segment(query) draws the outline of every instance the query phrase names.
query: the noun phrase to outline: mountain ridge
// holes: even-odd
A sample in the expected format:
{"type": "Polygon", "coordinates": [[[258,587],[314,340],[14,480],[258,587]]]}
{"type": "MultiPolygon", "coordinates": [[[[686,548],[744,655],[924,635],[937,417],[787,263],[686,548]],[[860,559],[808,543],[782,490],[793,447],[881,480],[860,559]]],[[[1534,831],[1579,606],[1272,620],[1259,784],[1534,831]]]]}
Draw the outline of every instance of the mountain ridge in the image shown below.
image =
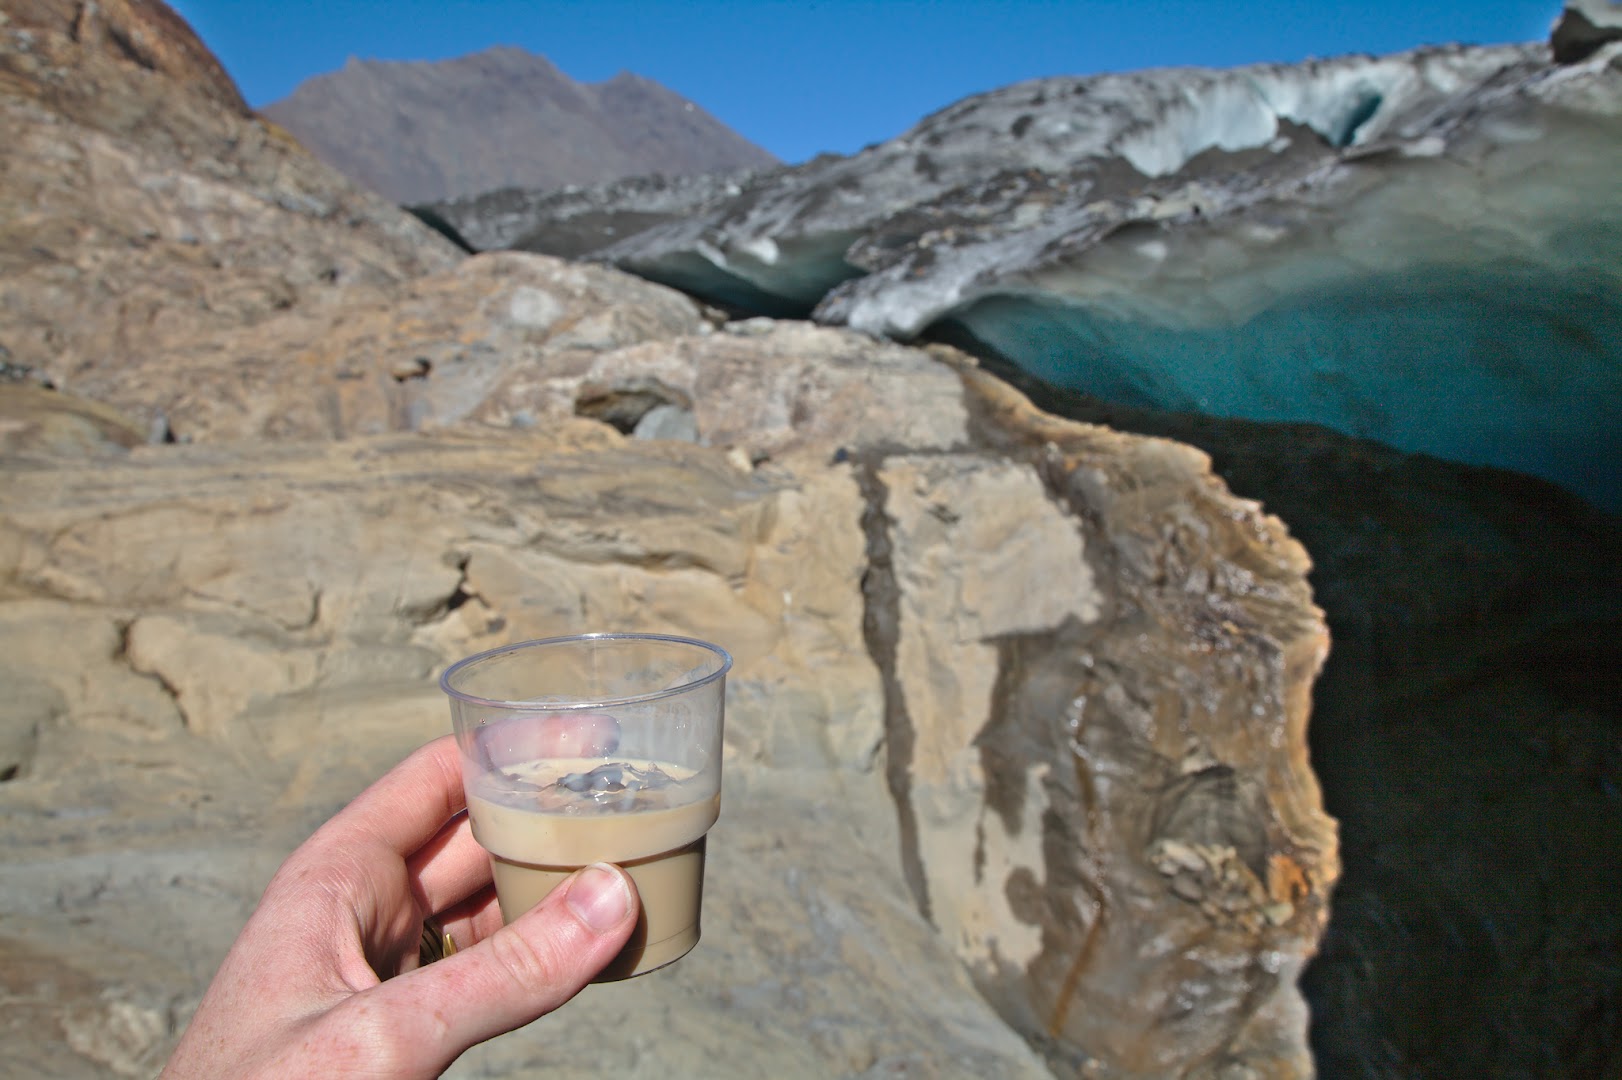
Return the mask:
{"type": "Polygon", "coordinates": [[[544,56],[514,45],[501,45],[443,61],[405,61],[350,58],[342,68],[304,81],[287,97],[258,110],[289,131],[319,157],[363,185],[399,203],[419,203],[513,186],[546,187],[596,183],[641,174],[689,175],[774,165],[777,158],[739,135],[696,104],[652,80],[627,70],[595,83],[577,82],[544,56]]]}

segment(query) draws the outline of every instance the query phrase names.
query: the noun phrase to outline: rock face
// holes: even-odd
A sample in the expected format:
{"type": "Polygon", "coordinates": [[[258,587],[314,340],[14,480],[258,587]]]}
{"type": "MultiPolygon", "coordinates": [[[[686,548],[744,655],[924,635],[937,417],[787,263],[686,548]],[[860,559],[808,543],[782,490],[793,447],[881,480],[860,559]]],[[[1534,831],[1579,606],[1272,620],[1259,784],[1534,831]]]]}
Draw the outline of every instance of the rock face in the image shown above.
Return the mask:
{"type": "MultiPolygon", "coordinates": [[[[460,254],[437,235],[375,196],[363,193],[309,156],[277,129],[253,118],[199,41],[163,4],[38,3],[7,4],[0,28],[0,67],[6,86],[0,97],[0,139],[7,148],[0,194],[0,361],[35,370],[61,386],[128,407],[140,398],[108,387],[107,379],[138,381],[173,354],[207,346],[219,334],[245,329],[348,285],[384,290],[427,271],[454,266],[460,254]],[[162,63],[107,48],[109,40],[139,43],[162,63]]],[[[252,350],[234,358],[253,365],[252,350]]]]}
{"type": "MultiPolygon", "coordinates": [[[[908,957],[886,960],[878,947],[954,952],[1008,1019],[1049,1044],[1057,1062],[1150,1076],[1218,1057],[1305,1071],[1295,967],[1320,933],[1335,844],[1304,757],[1306,695],[1324,640],[1300,576],[1305,560],[1276,526],[1225,495],[1194,452],[1040,418],[985,377],[894,348],[918,421],[909,429],[849,426],[819,437],[826,413],[792,420],[802,387],[740,410],[792,419],[730,439],[739,449],[762,437],[781,457],[754,470],[714,449],[625,440],[601,422],[548,416],[546,432],[160,448],[79,464],[15,458],[3,508],[6,539],[10,766],[5,813],[35,843],[9,866],[6,886],[31,947],[96,979],[102,1000],[160,1018],[133,1062],[147,1068],[200,984],[254,891],[203,869],[266,806],[274,813],[255,882],[309,821],[400,751],[444,726],[430,675],[451,658],[487,645],[589,625],[656,627],[725,641],[738,653],[727,743],[739,801],[735,843],[756,861],[718,875],[710,935],[727,979],[801,970],[783,990],[843,1003],[804,1073],[913,1059],[948,1076],[1040,1070],[1008,1033],[908,957]],[[850,877],[850,835],[900,889],[904,873],[943,937],[867,919],[861,902],[826,890],[850,877]],[[835,921],[797,945],[751,942],[727,916],[808,902],[835,921]],[[106,896],[62,901],[115,852],[132,866],[106,896]],[[193,869],[160,894],[180,926],[153,925],[151,878],[179,872],[177,845],[193,869]],[[1230,557],[1248,588],[1218,615],[1197,616],[1235,581],[1203,579],[1230,557]],[[1172,934],[1204,947],[1144,964],[1144,934],[1172,934]],[[793,818],[805,846],[772,857],[761,825],[793,818]],[[824,949],[856,950],[891,983],[817,960],[824,949]],[[188,970],[174,971],[182,927],[212,935],[188,970]],[[1228,1002],[1190,1021],[1176,1015],[1180,992],[1228,1002]],[[62,939],[52,914],[60,901],[89,921],[62,939]],[[1203,538],[1206,499],[1232,531],[1203,538]],[[90,963],[114,939],[129,963],[90,963]],[[141,782],[127,775],[137,760],[166,763],[141,782]],[[48,865],[57,891],[24,889],[48,865]],[[1218,956],[1249,956],[1238,980],[1218,956]],[[1191,603],[1188,583],[1166,572],[1203,575],[1191,603]],[[1130,962],[1135,996],[1117,999],[1130,962]],[[111,799],[124,825],[103,823],[111,799]],[[1133,560],[1144,576],[1110,572],[1133,560]],[[947,1030],[955,1058],[937,1056],[947,1030]]],[[[737,995],[697,965],[671,1033],[715,1007],[764,1030],[791,1000],[737,995]]],[[[861,340],[820,330],[822,373],[861,340]]],[[[870,394],[883,354],[846,375],[870,394]]],[[[704,353],[717,334],[684,345],[700,367],[725,367],[704,353]]],[[[681,1040],[695,1063],[712,1051],[681,1040]]]]}
{"type": "MultiPolygon", "coordinates": [[[[71,38],[82,51],[82,60],[116,58],[161,75],[169,87],[182,87],[244,117],[249,111],[233,81],[214,56],[166,4],[127,0],[99,0],[93,4],[75,0],[8,0],[3,26],[28,34],[33,31],[71,38]]],[[[75,100],[82,105],[100,104],[127,111],[132,102],[109,101],[91,86],[75,97],[65,93],[63,102],[75,100]]],[[[33,42],[25,38],[23,52],[33,42]]]]}
{"type": "Polygon", "coordinates": [[[501,47],[441,62],[386,62],[351,59],[342,70],[305,81],[290,97],[265,107],[263,113],[292,132],[317,155],[359,183],[399,203],[419,203],[516,186],[543,188],[592,183],[657,172],[675,176],[773,166],[777,160],[686,99],[653,82],[625,71],[601,84],[577,84],[544,57],[513,47],[501,47]]]}
{"type": "Polygon", "coordinates": [[[1588,957],[1622,954],[1622,913],[1612,901],[1609,877],[1622,849],[1622,818],[1614,812],[1622,781],[1622,713],[1615,643],[1622,632],[1622,523],[1550,484],[1493,469],[1469,469],[1306,426],[1255,424],[1126,408],[1042,386],[1011,370],[1045,410],[1120,429],[1163,435],[1204,449],[1235,491],[1265,498],[1313,553],[1312,585],[1334,635],[1334,651],[1315,687],[1309,743],[1328,809],[1340,822],[1344,872],[1335,888],[1328,934],[1301,981],[1312,1013],[1311,1041],[1319,1075],[1473,1076],[1503,1074],[1605,1075],[1622,1050],[1604,1018],[1621,987],[1616,971],[1592,965],[1588,957]]]}
{"type": "Polygon", "coordinates": [[[1228,492],[1197,450],[1051,417],[950,349],[928,353],[843,330],[758,320],[716,326],[692,300],[615,272],[517,252],[461,259],[426,228],[344,183],[227,103],[72,35],[73,22],[7,18],[0,99],[12,144],[4,197],[40,210],[8,220],[5,302],[23,316],[0,393],[0,685],[0,816],[9,845],[0,872],[6,1065],[29,1075],[148,1075],[157,1067],[276,862],[314,825],[410,748],[447,726],[433,675],[456,656],[507,641],[598,626],[698,634],[732,648],[725,817],[715,833],[702,949],[666,972],[581,998],[565,1015],[480,1048],[457,1067],[463,1075],[528,1075],[560,1062],[600,1061],[627,1075],[1161,1076],[1303,1075],[1311,1070],[1296,974],[1322,934],[1338,845],[1305,756],[1310,690],[1328,640],[1305,580],[1307,557],[1280,522],[1228,492]]]}
{"type": "Polygon", "coordinates": [[[1058,423],[988,376],[969,370],[964,376],[983,442],[1003,459],[988,466],[910,456],[888,460],[874,477],[884,516],[869,520],[870,550],[886,553],[896,592],[878,575],[869,579],[869,642],[895,665],[889,685],[891,786],[917,834],[914,882],[934,920],[1024,1031],[1049,1037],[1056,1064],[1133,1075],[1215,1075],[1237,1063],[1289,1075],[1311,1071],[1292,1034],[1304,1021],[1289,961],[1326,914],[1314,898],[1338,872],[1332,831],[1304,758],[1305,675],[1321,665],[1327,640],[1294,575],[1306,571],[1304,556],[1253,504],[1210,515],[1227,494],[1201,479],[1207,463],[1187,447],[1058,423]],[[1266,736],[1238,714],[1259,704],[1275,728],[1266,736]],[[1130,989],[1116,979],[1128,962],[1154,974],[1130,989]],[[1054,504],[1035,513],[1021,505],[1039,484],[1054,504]],[[1238,978],[1216,955],[1250,955],[1238,978]]]}
{"type": "MultiPolygon", "coordinates": [[[[1620,391],[1622,311],[1616,300],[1619,206],[1611,190],[1622,165],[1622,50],[1601,27],[1612,4],[1574,6],[1549,47],[1446,48],[1219,71],[1187,69],[1034,81],[971,97],[927,118],[906,134],[847,159],[830,158],[752,180],[735,196],[678,221],[655,223],[599,252],[597,257],[724,305],[854,327],[903,339],[948,331],[1053,383],[1123,405],[1272,421],[1313,422],[1404,450],[1542,475],[1614,510],[1622,505],[1622,449],[1605,407],[1620,391]]],[[[535,223],[531,237],[576,237],[562,220],[535,223]]]]}

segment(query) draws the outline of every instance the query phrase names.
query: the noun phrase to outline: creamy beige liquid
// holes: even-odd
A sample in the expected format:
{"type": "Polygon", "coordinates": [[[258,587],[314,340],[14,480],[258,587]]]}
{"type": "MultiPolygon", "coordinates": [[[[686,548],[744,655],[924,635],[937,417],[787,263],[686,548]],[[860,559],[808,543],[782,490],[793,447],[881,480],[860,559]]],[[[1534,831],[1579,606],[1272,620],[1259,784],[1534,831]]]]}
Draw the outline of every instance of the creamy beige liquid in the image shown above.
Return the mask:
{"type": "Polygon", "coordinates": [[[506,777],[486,775],[469,795],[468,808],[475,837],[490,854],[495,885],[504,920],[509,922],[535,905],[574,871],[597,860],[623,865],[637,886],[643,912],[627,946],[595,981],[611,981],[645,973],[680,958],[699,941],[705,834],[719,816],[719,793],[672,806],[676,800],[689,797],[679,782],[691,780],[693,772],[666,763],[634,762],[638,767],[655,765],[678,782],[675,786],[610,800],[611,806],[599,806],[588,796],[559,791],[551,785],[562,775],[589,772],[601,759],[556,761],[501,767],[506,777]],[[515,776],[544,791],[514,790],[506,781],[515,776]]]}

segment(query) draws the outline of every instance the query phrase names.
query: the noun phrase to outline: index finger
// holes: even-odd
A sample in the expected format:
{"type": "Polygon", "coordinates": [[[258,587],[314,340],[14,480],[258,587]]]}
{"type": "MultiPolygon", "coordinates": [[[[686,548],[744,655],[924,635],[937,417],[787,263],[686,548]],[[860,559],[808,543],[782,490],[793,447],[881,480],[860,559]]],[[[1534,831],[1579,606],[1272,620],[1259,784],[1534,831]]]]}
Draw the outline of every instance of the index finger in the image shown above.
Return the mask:
{"type": "Polygon", "coordinates": [[[466,807],[459,752],[453,736],[446,735],[418,749],[356,797],[321,828],[316,835],[358,831],[381,842],[405,859],[433,839],[448,820],[466,807]]]}

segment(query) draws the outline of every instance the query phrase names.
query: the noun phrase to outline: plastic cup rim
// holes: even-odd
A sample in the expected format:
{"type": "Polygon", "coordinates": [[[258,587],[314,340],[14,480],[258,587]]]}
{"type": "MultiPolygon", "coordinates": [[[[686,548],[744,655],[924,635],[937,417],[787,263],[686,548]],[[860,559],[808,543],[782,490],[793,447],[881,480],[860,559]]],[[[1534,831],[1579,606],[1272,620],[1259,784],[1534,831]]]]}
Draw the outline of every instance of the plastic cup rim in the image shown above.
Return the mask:
{"type": "Polygon", "coordinates": [[[630,632],[597,632],[526,640],[491,649],[463,658],[446,669],[438,680],[440,688],[449,698],[469,704],[494,709],[543,709],[554,712],[586,711],[644,703],[684,694],[725,677],[733,665],[733,658],[727,650],[713,643],[678,635],[630,632]],[[648,693],[626,697],[571,701],[558,701],[484,698],[453,688],[450,680],[460,671],[477,663],[520,650],[583,641],[650,641],[693,646],[719,657],[721,662],[719,667],[701,678],[648,693]]]}

